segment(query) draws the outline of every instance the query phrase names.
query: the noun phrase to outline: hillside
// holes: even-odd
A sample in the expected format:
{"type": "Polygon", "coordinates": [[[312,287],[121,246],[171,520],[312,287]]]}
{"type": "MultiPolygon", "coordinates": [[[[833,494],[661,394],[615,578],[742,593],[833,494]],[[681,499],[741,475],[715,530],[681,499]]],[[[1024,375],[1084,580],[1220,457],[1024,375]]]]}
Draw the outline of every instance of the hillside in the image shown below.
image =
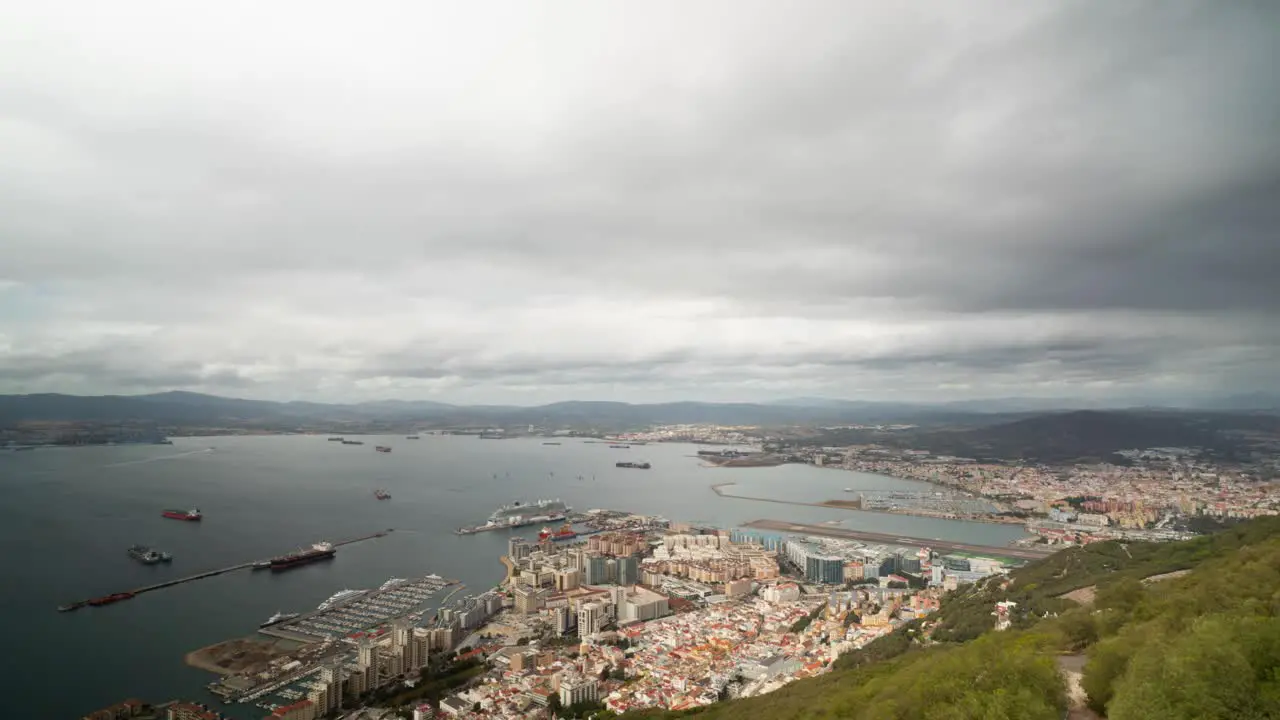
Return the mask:
{"type": "Polygon", "coordinates": [[[1176,544],[1105,543],[1063,552],[976,587],[962,588],[945,599],[942,610],[923,624],[912,624],[838,660],[834,671],[819,678],[797,681],[769,695],[721,703],[685,713],[648,713],[637,717],[662,718],[696,717],[700,720],[839,718],[890,720],[989,718],[1007,720],[1060,720],[1072,704],[1060,667],[1082,654],[1084,701],[1111,720],[1280,718],[1280,571],[1280,518],[1263,518],[1211,536],[1176,544]],[[1019,601],[1014,630],[993,632],[990,609],[999,598],[1019,601]],[[1059,597],[1063,592],[1096,585],[1096,599],[1088,607],[1059,597]],[[1190,573],[1158,582],[1141,582],[1178,568],[1190,573]]]}

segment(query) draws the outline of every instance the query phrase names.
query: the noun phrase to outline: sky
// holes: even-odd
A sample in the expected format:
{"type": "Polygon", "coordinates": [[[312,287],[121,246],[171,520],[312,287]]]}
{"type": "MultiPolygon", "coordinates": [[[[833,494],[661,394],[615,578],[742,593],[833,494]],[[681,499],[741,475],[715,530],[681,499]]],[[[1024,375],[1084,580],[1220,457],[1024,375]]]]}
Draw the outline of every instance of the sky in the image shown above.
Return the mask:
{"type": "Polygon", "coordinates": [[[570,399],[760,401],[800,396],[908,401],[1003,397],[1171,399],[1280,389],[1280,3],[1096,0],[894,3],[871,1],[424,2],[47,1],[0,4],[0,392],[139,393],[177,389],[253,398],[350,402],[390,398],[521,405],[570,399]]]}

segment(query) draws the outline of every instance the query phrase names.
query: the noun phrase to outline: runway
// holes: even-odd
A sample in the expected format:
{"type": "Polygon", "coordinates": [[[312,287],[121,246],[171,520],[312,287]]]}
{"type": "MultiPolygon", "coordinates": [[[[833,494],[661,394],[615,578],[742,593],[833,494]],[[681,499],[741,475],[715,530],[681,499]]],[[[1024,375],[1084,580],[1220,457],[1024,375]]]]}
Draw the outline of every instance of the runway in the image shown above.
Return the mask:
{"type": "Polygon", "coordinates": [[[853,530],[827,525],[818,525],[788,522],[770,519],[759,519],[744,524],[743,527],[766,530],[847,539],[879,544],[924,547],[943,553],[952,552],[970,553],[976,555],[1004,557],[1025,560],[1038,560],[1053,554],[1056,550],[1035,548],[988,546],[954,542],[935,539],[911,537],[888,533],[853,530]]]}

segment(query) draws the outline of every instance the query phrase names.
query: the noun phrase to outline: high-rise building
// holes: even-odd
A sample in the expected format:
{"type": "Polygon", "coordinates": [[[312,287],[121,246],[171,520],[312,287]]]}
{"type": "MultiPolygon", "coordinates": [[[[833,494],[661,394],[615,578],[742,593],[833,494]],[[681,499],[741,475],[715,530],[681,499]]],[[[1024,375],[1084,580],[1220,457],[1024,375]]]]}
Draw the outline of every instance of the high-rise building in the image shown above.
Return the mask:
{"type": "Polygon", "coordinates": [[[577,614],[573,612],[566,604],[553,609],[553,619],[555,628],[557,635],[561,636],[565,635],[575,628],[577,624],[577,614]]]}
{"type": "Polygon", "coordinates": [[[508,558],[514,563],[531,554],[533,547],[523,537],[513,537],[508,539],[508,558]]]}
{"type": "Polygon", "coordinates": [[[842,584],[844,580],[844,561],[842,557],[823,555],[806,555],[805,560],[805,577],[807,581],[826,584],[842,584]]]}
{"type": "Polygon", "coordinates": [[[514,592],[516,612],[525,615],[533,614],[543,607],[545,600],[545,592],[540,588],[525,586],[518,586],[514,592]]]}
{"type": "Polygon", "coordinates": [[[571,590],[578,588],[580,584],[580,570],[566,568],[555,571],[555,589],[560,592],[571,590]]]}
{"type": "Polygon", "coordinates": [[[593,702],[598,700],[598,681],[595,677],[583,676],[576,676],[572,678],[561,678],[559,686],[559,697],[562,707],[569,707],[580,702],[593,702]]]}
{"type": "Polygon", "coordinates": [[[586,569],[584,582],[589,585],[595,585],[604,584],[610,582],[609,571],[609,558],[601,555],[589,555],[586,559],[586,569]]]}
{"type": "Polygon", "coordinates": [[[588,602],[580,606],[578,610],[577,621],[579,637],[587,637],[599,632],[603,625],[604,615],[604,608],[596,602],[588,602]]]}
{"type": "Polygon", "coordinates": [[[634,556],[627,556],[625,557],[619,557],[616,562],[617,574],[616,581],[618,585],[636,585],[639,581],[639,564],[638,559],[634,556]]]}

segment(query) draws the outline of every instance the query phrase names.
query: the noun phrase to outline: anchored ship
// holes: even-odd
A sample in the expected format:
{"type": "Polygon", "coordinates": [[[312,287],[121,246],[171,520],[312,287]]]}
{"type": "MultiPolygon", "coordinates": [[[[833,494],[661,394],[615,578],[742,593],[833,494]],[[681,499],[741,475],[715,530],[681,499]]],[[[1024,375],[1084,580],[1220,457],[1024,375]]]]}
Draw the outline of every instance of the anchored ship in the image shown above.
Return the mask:
{"type": "Polygon", "coordinates": [[[127,551],[128,555],[134,559],[144,564],[150,565],[162,562],[168,562],[172,560],[172,554],[160,551],[141,545],[136,545],[131,547],[127,551]]]}
{"type": "Polygon", "coordinates": [[[273,558],[267,562],[267,567],[274,572],[282,571],[310,563],[333,558],[337,551],[329,542],[319,542],[306,549],[273,558]]]}
{"type": "Polygon", "coordinates": [[[617,462],[615,467],[621,468],[650,469],[651,467],[650,463],[646,462],[617,462]]]}
{"type": "Polygon", "coordinates": [[[389,446],[382,446],[380,445],[375,447],[375,450],[380,453],[390,453],[393,449],[389,446]]]}
{"type": "Polygon", "coordinates": [[[162,517],[173,519],[187,521],[199,521],[203,518],[201,512],[197,509],[185,510],[167,509],[162,512],[162,517]]]}
{"type": "Polygon", "coordinates": [[[342,444],[347,445],[363,445],[364,441],[348,440],[341,440],[342,444]]]}
{"type": "Polygon", "coordinates": [[[379,489],[375,491],[374,496],[379,500],[387,500],[391,498],[391,495],[384,489],[379,489]]]}
{"type": "Polygon", "coordinates": [[[345,438],[339,437],[330,437],[329,436],[328,441],[333,442],[343,442],[345,438]]]}

